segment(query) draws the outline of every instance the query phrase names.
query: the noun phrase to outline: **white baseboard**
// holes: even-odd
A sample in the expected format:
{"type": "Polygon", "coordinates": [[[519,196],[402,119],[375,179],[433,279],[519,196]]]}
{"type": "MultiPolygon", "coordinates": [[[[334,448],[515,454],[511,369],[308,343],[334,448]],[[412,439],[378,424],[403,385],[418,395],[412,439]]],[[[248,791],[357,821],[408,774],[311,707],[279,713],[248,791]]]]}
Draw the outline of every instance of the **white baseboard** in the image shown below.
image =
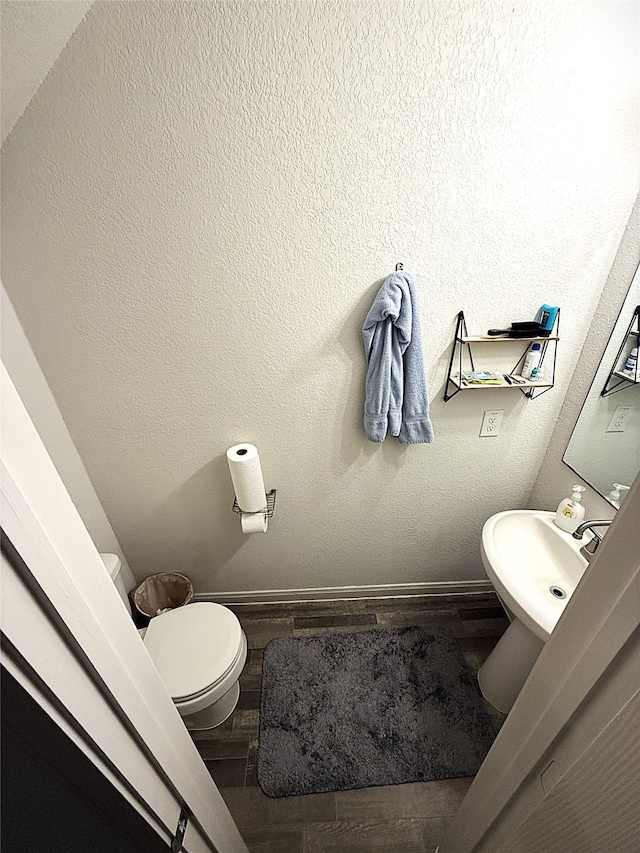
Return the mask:
{"type": "Polygon", "coordinates": [[[311,601],[431,595],[440,596],[484,594],[495,591],[489,580],[473,580],[468,581],[430,582],[420,583],[311,588],[198,593],[193,598],[197,601],[214,601],[223,604],[283,603],[298,601],[311,601]]]}

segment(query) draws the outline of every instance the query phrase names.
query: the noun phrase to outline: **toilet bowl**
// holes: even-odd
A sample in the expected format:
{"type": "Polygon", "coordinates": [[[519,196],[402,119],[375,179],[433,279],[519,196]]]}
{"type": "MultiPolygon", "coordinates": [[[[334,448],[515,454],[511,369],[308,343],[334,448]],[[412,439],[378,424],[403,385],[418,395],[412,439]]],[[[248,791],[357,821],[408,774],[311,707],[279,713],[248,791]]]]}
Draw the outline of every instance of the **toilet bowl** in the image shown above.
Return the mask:
{"type": "MultiPolygon", "coordinates": [[[[152,618],[148,627],[141,632],[144,644],[167,690],[188,728],[193,730],[210,729],[223,723],[235,709],[240,693],[239,678],[247,658],[247,643],[245,635],[235,614],[224,606],[211,602],[195,602],[169,611],[152,618]]],[[[106,554],[101,556],[121,596],[129,608],[128,598],[120,579],[120,560],[116,555],[106,554]]]]}
{"type": "Polygon", "coordinates": [[[222,724],[233,711],[239,699],[239,678],[247,658],[247,644],[245,635],[235,614],[224,606],[211,602],[199,602],[188,604],[152,618],[143,638],[145,646],[188,729],[207,729],[222,724]]]}

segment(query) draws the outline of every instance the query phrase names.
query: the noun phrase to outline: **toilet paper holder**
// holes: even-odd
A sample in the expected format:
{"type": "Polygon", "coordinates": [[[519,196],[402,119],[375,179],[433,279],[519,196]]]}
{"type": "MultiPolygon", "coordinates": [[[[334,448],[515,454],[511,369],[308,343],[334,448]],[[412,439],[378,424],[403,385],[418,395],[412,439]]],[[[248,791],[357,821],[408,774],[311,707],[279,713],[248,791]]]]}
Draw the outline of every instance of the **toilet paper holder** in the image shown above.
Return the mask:
{"type": "MultiPolygon", "coordinates": [[[[275,510],[276,494],[276,489],[272,489],[265,495],[267,504],[265,509],[262,511],[267,519],[272,518],[275,510]]],[[[242,515],[243,511],[239,505],[236,497],[234,497],[234,502],[232,508],[233,511],[242,515]]]]}

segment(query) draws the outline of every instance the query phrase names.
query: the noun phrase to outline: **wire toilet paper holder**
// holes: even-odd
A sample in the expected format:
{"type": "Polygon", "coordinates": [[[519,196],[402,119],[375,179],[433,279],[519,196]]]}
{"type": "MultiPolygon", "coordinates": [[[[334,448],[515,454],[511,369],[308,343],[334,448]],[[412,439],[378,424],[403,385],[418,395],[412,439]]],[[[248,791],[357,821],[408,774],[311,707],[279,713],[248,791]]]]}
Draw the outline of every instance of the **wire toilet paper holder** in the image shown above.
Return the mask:
{"type": "MultiPolygon", "coordinates": [[[[266,499],[266,508],[262,511],[266,519],[272,518],[274,513],[276,500],[276,489],[272,489],[265,495],[266,499]]],[[[232,511],[242,515],[244,511],[240,507],[238,503],[237,497],[234,496],[234,502],[232,507],[232,511]]]]}

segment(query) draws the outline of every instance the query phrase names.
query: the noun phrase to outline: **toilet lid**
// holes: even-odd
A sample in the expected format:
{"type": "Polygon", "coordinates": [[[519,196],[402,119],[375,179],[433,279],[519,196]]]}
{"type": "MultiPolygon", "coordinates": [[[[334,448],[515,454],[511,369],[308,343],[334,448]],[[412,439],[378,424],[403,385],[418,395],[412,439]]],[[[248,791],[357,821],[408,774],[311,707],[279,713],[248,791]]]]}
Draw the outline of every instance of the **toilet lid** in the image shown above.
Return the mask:
{"type": "Polygon", "coordinates": [[[199,602],[186,605],[152,618],[144,638],[144,642],[167,690],[174,700],[186,699],[203,692],[224,677],[236,661],[242,642],[242,632],[240,624],[234,613],[222,605],[210,602],[199,602]]]}

